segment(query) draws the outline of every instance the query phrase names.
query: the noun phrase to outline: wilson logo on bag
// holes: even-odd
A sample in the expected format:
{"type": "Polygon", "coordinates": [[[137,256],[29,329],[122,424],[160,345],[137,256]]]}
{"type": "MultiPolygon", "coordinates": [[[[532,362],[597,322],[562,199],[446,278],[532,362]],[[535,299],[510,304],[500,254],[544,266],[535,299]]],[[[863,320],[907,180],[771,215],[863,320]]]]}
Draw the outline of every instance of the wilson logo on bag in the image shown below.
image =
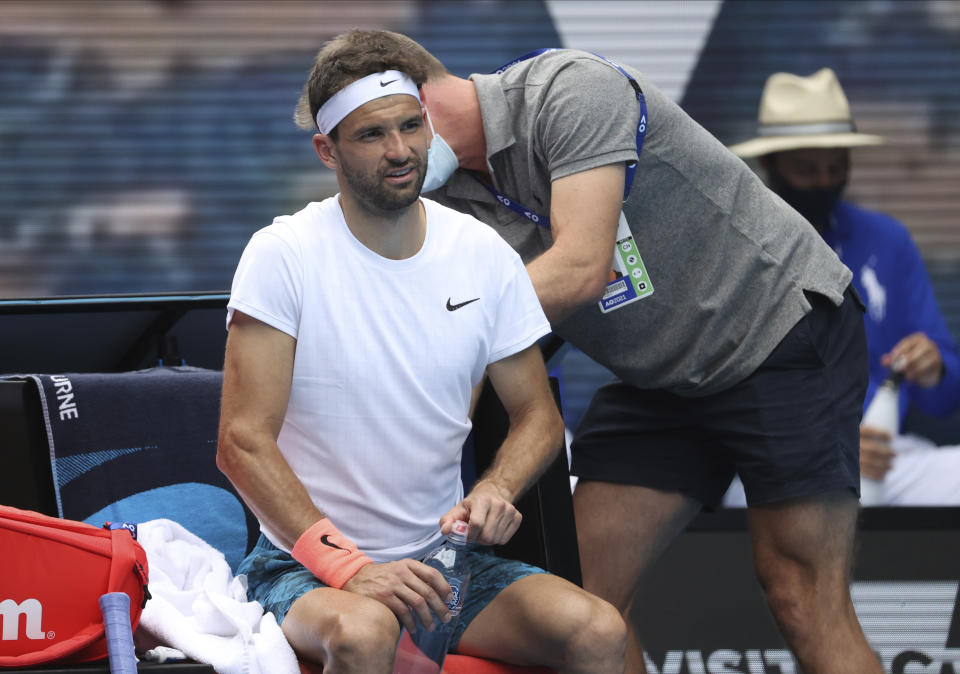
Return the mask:
{"type": "Polygon", "coordinates": [[[21,639],[19,628],[21,614],[25,616],[25,628],[23,636],[28,639],[45,639],[46,635],[41,628],[42,618],[42,605],[36,598],[29,598],[19,604],[11,599],[0,600],[0,624],[2,624],[2,634],[0,638],[5,641],[21,639]]]}
{"type": "Polygon", "coordinates": [[[98,602],[100,596],[109,592],[125,592],[130,598],[131,629],[136,629],[147,594],[147,555],[126,526],[108,529],[0,505],[0,635],[0,668],[31,665],[51,662],[78,663],[107,658],[103,619],[98,602]]]}

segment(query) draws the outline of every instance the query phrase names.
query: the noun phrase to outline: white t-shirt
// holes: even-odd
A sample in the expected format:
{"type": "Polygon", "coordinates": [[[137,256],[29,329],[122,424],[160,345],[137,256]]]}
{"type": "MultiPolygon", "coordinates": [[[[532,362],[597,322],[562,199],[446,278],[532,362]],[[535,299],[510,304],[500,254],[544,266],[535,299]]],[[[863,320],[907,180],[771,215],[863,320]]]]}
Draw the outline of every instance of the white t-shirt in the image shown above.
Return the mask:
{"type": "MultiPolygon", "coordinates": [[[[236,309],[296,338],[295,364],[288,408],[278,440],[281,452],[316,504],[344,534],[376,562],[416,556],[439,540],[439,518],[464,496],[460,476],[461,447],[472,425],[468,416],[471,388],[480,381],[486,365],[525,349],[550,330],[520,257],[492,230],[475,219],[425,199],[426,238],[417,254],[401,261],[384,258],[364,246],[349,232],[336,196],[313,204],[255,233],[245,249],[233,281],[226,325],[236,309]]],[[[284,548],[270,529],[261,523],[262,532],[278,547],[284,548]]]]}

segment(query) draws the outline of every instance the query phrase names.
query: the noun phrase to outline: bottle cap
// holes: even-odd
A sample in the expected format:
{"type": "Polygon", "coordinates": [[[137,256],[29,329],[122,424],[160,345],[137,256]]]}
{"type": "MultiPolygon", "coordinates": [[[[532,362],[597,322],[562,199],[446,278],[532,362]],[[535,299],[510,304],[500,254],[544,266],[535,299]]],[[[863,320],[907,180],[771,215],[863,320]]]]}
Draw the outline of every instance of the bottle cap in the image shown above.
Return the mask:
{"type": "Polygon", "coordinates": [[[907,356],[900,356],[890,364],[890,367],[887,371],[887,376],[886,380],[892,384],[899,385],[903,380],[903,370],[907,365],[907,356]]]}
{"type": "Polygon", "coordinates": [[[452,527],[451,533],[466,537],[468,532],[468,523],[461,520],[456,520],[452,527]]]}

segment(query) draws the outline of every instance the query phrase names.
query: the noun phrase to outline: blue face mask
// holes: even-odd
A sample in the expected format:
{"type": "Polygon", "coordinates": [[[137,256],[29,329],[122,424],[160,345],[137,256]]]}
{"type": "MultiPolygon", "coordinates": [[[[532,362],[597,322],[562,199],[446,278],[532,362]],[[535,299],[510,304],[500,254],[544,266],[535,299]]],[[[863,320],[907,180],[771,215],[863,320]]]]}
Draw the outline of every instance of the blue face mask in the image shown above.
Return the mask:
{"type": "Polygon", "coordinates": [[[427,152],[427,168],[421,192],[428,192],[443,186],[459,166],[457,157],[445,140],[435,132],[428,110],[427,118],[433,138],[427,152]]]}

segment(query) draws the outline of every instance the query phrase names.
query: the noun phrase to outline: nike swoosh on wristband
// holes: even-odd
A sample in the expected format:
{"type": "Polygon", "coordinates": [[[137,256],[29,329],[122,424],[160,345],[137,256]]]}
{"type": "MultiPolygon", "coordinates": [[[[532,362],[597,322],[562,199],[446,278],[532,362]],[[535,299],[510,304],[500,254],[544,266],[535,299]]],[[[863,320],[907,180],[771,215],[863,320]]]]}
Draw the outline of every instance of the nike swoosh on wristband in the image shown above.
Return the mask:
{"type": "Polygon", "coordinates": [[[328,540],[330,535],[325,534],[320,539],[321,543],[330,547],[340,550],[345,550],[345,549],[328,540]]]}
{"type": "Polygon", "coordinates": [[[392,83],[397,81],[396,79],[385,82],[381,81],[379,83],[381,87],[384,87],[392,83]]]}
{"type": "Polygon", "coordinates": [[[455,304],[451,304],[451,298],[448,298],[446,305],[446,309],[451,312],[471,303],[479,300],[479,297],[461,303],[455,304]]]}

